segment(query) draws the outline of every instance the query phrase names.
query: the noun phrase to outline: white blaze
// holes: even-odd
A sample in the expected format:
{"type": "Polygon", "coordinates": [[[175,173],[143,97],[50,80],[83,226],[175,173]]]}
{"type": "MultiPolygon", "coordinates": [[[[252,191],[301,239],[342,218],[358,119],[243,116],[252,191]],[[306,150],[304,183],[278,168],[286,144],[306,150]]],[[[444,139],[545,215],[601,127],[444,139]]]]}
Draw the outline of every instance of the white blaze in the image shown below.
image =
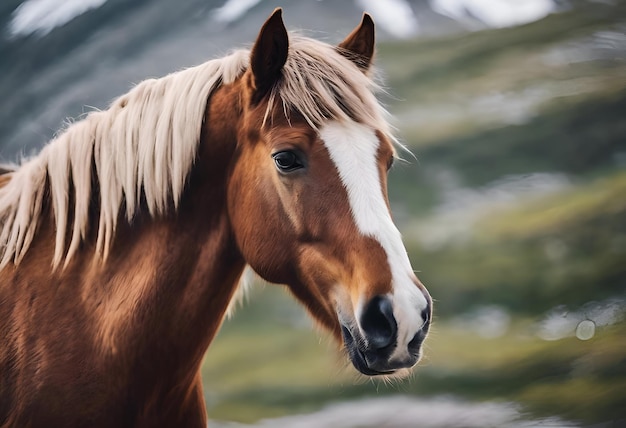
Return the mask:
{"type": "MultiPolygon", "coordinates": [[[[354,220],[361,233],[378,241],[386,253],[392,276],[392,291],[391,296],[394,314],[398,328],[398,345],[390,359],[401,358],[407,355],[407,345],[425,322],[420,315],[427,306],[426,298],[412,280],[413,271],[399,232],[392,220],[382,191],[377,160],[378,149],[380,143],[375,131],[364,125],[356,123],[342,123],[333,121],[326,124],[320,130],[320,136],[330,154],[347,192],[354,220]]],[[[363,308],[356,308],[359,313],[363,308]]]]}

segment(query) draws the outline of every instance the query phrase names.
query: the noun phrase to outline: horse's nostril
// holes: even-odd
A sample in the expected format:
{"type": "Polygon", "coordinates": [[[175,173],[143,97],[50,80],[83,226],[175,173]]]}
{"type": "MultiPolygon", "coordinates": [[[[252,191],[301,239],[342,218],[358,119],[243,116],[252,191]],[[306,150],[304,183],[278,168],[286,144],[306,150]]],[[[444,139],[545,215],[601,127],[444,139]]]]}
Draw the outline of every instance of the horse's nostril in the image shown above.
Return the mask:
{"type": "Polygon", "coordinates": [[[370,347],[377,349],[384,348],[395,342],[397,333],[397,324],[393,314],[393,308],[390,299],[384,296],[376,296],[367,304],[361,318],[361,327],[366,337],[365,337],[370,347]]]}
{"type": "Polygon", "coordinates": [[[423,342],[426,337],[426,332],[423,328],[422,330],[418,331],[409,343],[408,346],[409,352],[418,355],[420,349],[423,342]]]}

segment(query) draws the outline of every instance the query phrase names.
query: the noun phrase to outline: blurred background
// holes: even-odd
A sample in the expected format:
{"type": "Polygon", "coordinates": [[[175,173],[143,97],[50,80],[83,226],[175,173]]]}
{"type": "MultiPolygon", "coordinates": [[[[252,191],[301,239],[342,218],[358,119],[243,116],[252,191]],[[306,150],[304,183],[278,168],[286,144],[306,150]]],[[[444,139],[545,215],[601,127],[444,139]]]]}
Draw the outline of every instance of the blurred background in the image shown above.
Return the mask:
{"type": "Polygon", "coordinates": [[[410,380],[386,382],[362,379],[326,334],[317,330],[301,307],[279,286],[257,285],[232,319],[228,320],[207,354],[203,368],[206,400],[212,426],[323,427],[433,427],[626,426],[626,96],[626,2],[618,0],[296,0],[270,1],[248,0],[3,0],[0,4],[0,161],[11,161],[37,150],[68,122],[108,103],[142,80],[196,64],[251,43],[273,7],[282,6],[287,27],[335,44],[358,24],[363,10],[371,12],[378,27],[377,64],[389,90],[382,100],[392,112],[400,139],[412,150],[392,170],[389,183],[392,208],[418,274],[436,300],[435,319],[424,359],[410,380]]]}

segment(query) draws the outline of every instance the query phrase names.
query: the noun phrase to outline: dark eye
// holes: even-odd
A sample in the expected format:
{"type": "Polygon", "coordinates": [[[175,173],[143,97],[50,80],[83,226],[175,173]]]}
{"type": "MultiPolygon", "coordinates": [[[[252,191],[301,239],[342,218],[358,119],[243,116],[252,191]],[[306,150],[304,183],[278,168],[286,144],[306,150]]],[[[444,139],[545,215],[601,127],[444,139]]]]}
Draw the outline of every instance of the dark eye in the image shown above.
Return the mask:
{"type": "Polygon", "coordinates": [[[274,154],[272,156],[276,165],[280,172],[286,173],[294,171],[303,168],[303,163],[300,159],[300,156],[296,152],[287,150],[285,151],[281,151],[274,154]]]}

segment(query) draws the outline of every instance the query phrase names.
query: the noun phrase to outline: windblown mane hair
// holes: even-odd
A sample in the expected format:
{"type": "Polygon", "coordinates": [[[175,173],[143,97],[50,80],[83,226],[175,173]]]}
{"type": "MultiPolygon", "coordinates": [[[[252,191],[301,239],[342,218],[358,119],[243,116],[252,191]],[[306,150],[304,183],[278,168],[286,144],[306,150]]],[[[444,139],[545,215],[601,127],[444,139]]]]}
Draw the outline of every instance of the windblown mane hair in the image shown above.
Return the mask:
{"type": "MultiPolygon", "coordinates": [[[[86,118],[71,125],[42,149],[40,153],[9,173],[11,180],[0,188],[0,269],[11,262],[18,264],[32,243],[42,216],[43,198],[48,198],[54,214],[56,237],[53,264],[55,268],[64,260],[66,265],[87,235],[90,222],[90,202],[93,196],[92,180],[99,188],[99,222],[97,232],[96,255],[106,260],[115,232],[120,211],[125,205],[125,216],[129,222],[136,213],[143,198],[151,216],[163,214],[171,207],[176,208],[195,159],[208,97],[222,84],[232,83],[247,69],[250,51],[239,50],[228,56],[168,75],[162,78],[143,81],[126,94],[113,101],[108,110],[91,112],[86,118]],[[69,247],[65,240],[71,227],[69,247]]],[[[314,129],[328,119],[353,120],[368,124],[390,136],[385,111],[376,100],[375,93],[379,88],[373,80],[339,52],[337,48],[315,40],[291,34],[289,53],[282,77],[269,94],[269,104],[265,119],[279,102],[285,112],[298,111],[314,129]]]]}

